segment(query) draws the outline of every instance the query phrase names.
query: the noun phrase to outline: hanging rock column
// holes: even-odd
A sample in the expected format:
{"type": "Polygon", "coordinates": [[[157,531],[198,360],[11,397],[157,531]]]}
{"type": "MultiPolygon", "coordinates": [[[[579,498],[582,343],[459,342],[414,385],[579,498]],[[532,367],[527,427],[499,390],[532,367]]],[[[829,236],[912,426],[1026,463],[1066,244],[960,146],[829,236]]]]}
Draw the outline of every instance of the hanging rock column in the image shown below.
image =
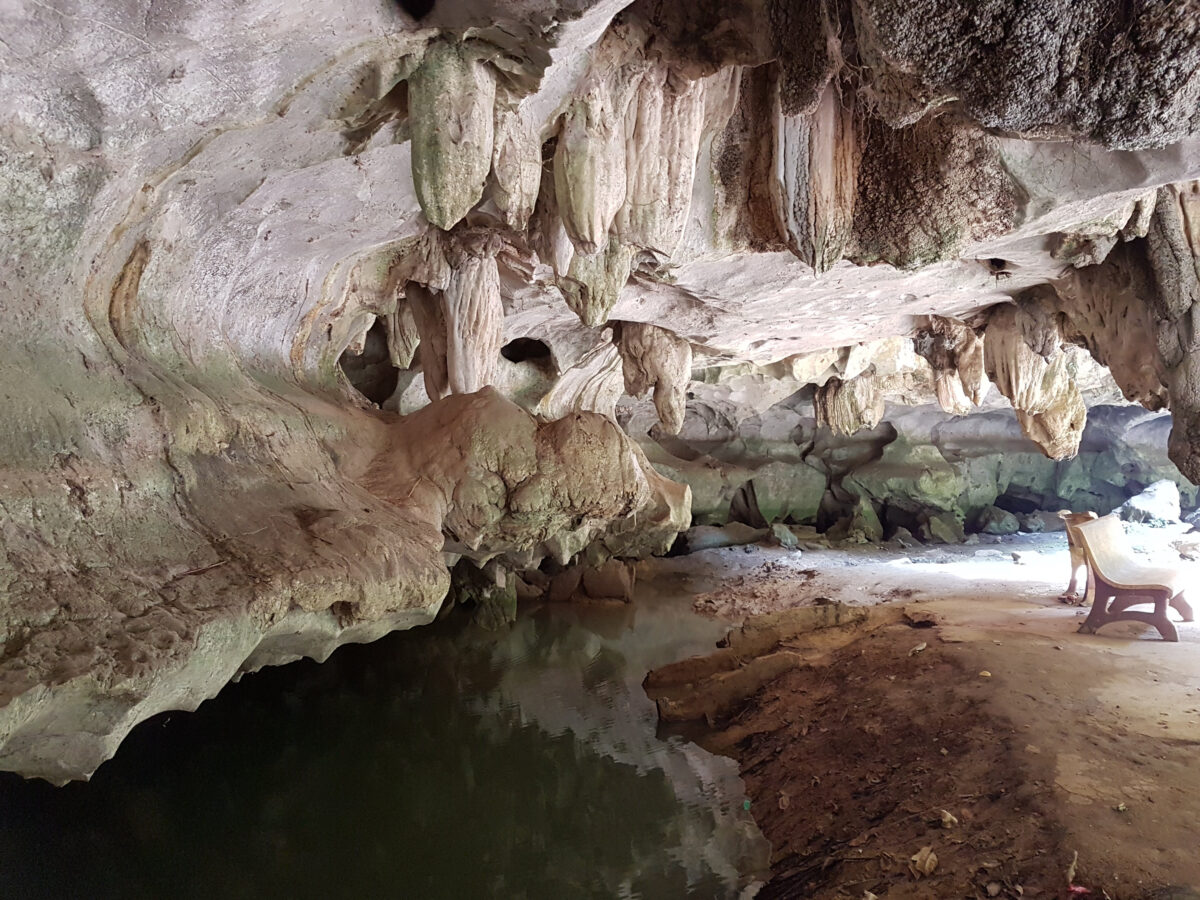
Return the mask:
{"type": "Polygon", "coordinates": [[[445,230],[460,222],[481,198],[493,158],[495,79],[489,66],[475,58],[461,44],[438,40],[429,46],[420,65],[409,79],[408,87],[412,136],[412,171],[418,200],[427,219],[437,227],[445,230]]]}
{"type": "Polygon", "coordinates": [[[626,393],[637,398],[653,387],[653,401],[660,421],[667,434],[678,434],[682,427],[691,372],[692,352],[690,343],[669,331],[650,324],[637,322],[620,322],[618,332],[618,347],[621,357],[626,393]]]}
{"type": "Polygon", "coordinates": [[[984,358],[988,376],[998,389],[1012,404],[1023,432],[1051,459],[1065,459],[1077,455],[1086,420],[1086,407],[1069,369],[1067,355],[1059,350],[1048,360],[1031,348],[1025,337],[1031,326],[1021,319],[1028,314],[1013,306],[1000,306],[990,315],[984,337],[984,358]]]}

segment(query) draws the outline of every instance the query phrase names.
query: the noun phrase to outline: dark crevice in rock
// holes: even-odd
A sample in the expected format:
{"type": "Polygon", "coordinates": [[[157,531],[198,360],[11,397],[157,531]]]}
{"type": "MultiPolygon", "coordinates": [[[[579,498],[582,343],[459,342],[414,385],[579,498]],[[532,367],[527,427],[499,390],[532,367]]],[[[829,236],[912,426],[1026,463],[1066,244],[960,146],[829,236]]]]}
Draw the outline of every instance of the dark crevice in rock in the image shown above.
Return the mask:
{"type": "Polygon", "coordinates": [[[355,389],[374,404],[381,405],[391,397],[398,384],[399,370],[393,365],[389,354],[387,330],[383,319],[377,319],[368,331],[364,340],[361,352],[357,354],[348,349],[339,359],[339,366],[355,389]]]}

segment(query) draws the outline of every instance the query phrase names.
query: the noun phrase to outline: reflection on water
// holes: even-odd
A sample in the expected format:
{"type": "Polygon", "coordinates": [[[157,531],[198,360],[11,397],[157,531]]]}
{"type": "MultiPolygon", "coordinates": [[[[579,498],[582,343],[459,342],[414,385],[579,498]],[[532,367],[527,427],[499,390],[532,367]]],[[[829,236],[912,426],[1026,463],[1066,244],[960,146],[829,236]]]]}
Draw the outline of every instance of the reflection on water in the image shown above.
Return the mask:
{"type": "Polygon", "coordinates": [[[734,897],[765,868],[767,847],[745,811],[735,766],[677,738],[656,738],[654,709],[639,687],[647,668],[710,648],[722,629],[681,607],[649,596],[630,607],[546,607],[526,611],[511,629],[492,635],[454,621],[341,650],[323,665],[305,662],[267,670],[231,686],[192,714],[167,714],[141,725],[90,783],[60,788],[0,775],[0,897],[411,897],[415,898],[734,897]]]}

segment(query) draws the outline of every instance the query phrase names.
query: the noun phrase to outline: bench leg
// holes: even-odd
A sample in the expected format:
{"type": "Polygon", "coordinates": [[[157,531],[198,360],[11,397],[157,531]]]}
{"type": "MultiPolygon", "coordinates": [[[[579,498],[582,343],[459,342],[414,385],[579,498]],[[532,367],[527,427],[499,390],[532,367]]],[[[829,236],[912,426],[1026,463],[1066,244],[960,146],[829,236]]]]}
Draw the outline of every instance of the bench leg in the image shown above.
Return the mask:
{"type": "Polygon", "coordinates": [[[1089,587],[1093,595],[1093,602],[1087,618],[1078,628],[1078,633],[1092,634],[1109,621],[1108,604],[1115,594],[1112,588],[1106,584],[1099,583],[1097,579],[1089,579],[1089,587]]]}
{"type": "Polygon", "coordinates": [[[1176,610],[1181,616],[1183,622],[1193,622],[1195,619],[1193,609],[1184,597],[1182,591],[1170,600],[1170,606],[1176,610]]]}
{"type": "Polygon", "coordinates": [[[1174,598],[1168,598],[1166,591],[1138,593],[1119,591],[1107,584],[1095,583],[1095,600],[1088,616],[1078,629],[1080,633],[1094,634],[1102,626],[1114,621],[1138,621],[1155,626],[1165,642],[1178,642],[1178,633],[1176,627],[1170,620],[1167,612],[1168,604],[1174,605],[1174,598]],[[1142,612],[1130,611],[1127,607],[1154,601],[1154,612],[1142,612]]]}

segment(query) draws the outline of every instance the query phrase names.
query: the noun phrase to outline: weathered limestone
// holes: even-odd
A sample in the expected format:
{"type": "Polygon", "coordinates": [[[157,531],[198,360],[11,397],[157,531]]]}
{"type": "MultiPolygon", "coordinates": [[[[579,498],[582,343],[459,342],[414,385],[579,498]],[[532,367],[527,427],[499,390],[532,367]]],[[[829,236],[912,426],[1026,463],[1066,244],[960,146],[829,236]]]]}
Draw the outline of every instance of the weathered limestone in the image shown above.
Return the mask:
{"type": "Polygon", "coordinates": [[[620,322],[617,343],[621,357],[625,389],[630,396],[639,397],[652,388],[654,405],[663,428],[667,434],[677,434],[682,426],[685,409],[687,388],[691,372],[692,356],[691,345],[668,330],[641,322],[620,322]]]}
{"type": "Polygon", "coordinates": [[[629,99],[627,87],[623,84],[614,89],[608,82],[605,73],[590,76],[584,92],[572,102],[564,117],[554,158],[554,187],[564,226],[579,251],[595,255],[609,244],[609,228],[625,200],[626,191],[625,134],[623,125],[629,99]]]}
{"type": "Polygon", "coordinates": [[[502,342],[504,312],[500,294],[499,276],[495,256],[497,247],[493,241],[485,241],[483,246],[458,246],[448,256],[454,274],[443,296],[446,310],[447,342],[446,368],[449,391],[455,393],[471,393],[493,383],[496,364],[502,342]]]}
{"type": "Polygon", "coordinates": [[[481,197],[493,156],[495,79],[487,64],[462,45],[447,41],[435,41],[427,49],[421,64],[409,79],[413,153],[412,159],[413,177],[421,207],[431,224],[447,230],[462,220],[481,197]]]}
{"type": "Polygon", "coordinates": [[[606,330],[604,340],[581,358],[577,364],[561,374],[551,389],[542,398],[533,412],[547,418],[556,419],[576,411],[592,411],[600,413],[615,421],[615,407],[623,392],[622,363],[618,349],[611,339],[611,330],[606,330]]]}
{"type": "Polygon", "coordinates": [[[623,242],[668,255],[673,253],[683,233],[691,200],[701,133],[705,122],[705,82],[687,77],[668,65],[650,65],[642,74],[625,120],[626,170],[626,195],[614,222],[615,233],[623,242]]]}
{"type": "Polygon", "coordinates": [[[650,463],[695,487],[697,522],[723,524],[732,516],[833,527],[953,538],[984,506],[1112,508],[1120,496],[1179,473],[1154,450],[1166,441],[1167,419],[1119,408],[1078,441],[1076,396],[1116,403],[1076,344],[1110,366],[1125,396],[1175,415],[1172,451],[1187,475],[1197,478],[1194,179],[1200,178],[1195,35],[1157,6],[1114,17],[1101,0],[1071,5],[849,3],[668,4],[665,0],[440,4],[419,26],[395,3],[346,10],[321,0],[283,7],[260,0],[179,15],[172,0],[97,0],[82,17],[40,3],[0,12],[5,110],[0,158],[0,309],[0,753],[0,765],[61,780],[90,773],[137,721],[167,708],[191,708],[241,672],[428,622],[448,594],[450,564],[486,565],[498,599],[509,602],[508,577],[549,555],[566,567],[660,551],[687,522],[687,486],[669,483],[650,463]],[[356,395],[338,361],[369,346],[393,397],[356,395]],[[1019,409],[1024,428],[1054,455],[1082,453],[1057,465],[1037,452],[1009,413],[987,405],[981,355],[1019,409]],[[989,310],[1020,298],[1022,320],[992,325],[978,346],[989,310]],[[618,396],[625,379],[634,393],[654,389],[654,406],[618,396]],[[621,325],[616,345],[597,330],[610,318],[621,325]]]}
{"type": "Polygon", "coordinates": [[[592,252],[577,251],[571,256],[567,275],[557,280],[568,306],[587,327],[599,327],[605,323],[629,277],[633,258],[633,248],[613,236],[599,250],[592,252]]]}
{"type": "Polygon", "coordinates": [[[507,103],[502,100],[502,92],[498,92],[496,100],[492,168],[494,183],[492,198],[508,226],[518,231],[524,230],[535,207],[541,182],[542,172],[541,146],[532,123],[521,116],[514,100],[507,103]]]}
{"type": "Polygon", "coordinates": [[[1157,291],[1150,295],[1156,327],[1156,348],[1164,383],[1169,393],[1174,423],[1169,445],[1171,458],[1186,476],[1200,481],[1200,180],[1160,189],[1147,237],[1148,247],[1154,270],[1157,291]]]}
{"type": "Polygon", "coordinates": [[[988,376],[1000,392],[1012,403],[1024,433],[1052,459],[1063,459],[1077,454],[1086,421],[1086,408],[1068,366],[1068,357],[1056,348],[1050,362],[1030,348],[1024,334],[1030,327],[1023,322],[1029,315],[1015,307],[1006,306],[995,309],[989,317],[984,339],[985,363],[988,376]]]}
{"type": "Polygon", "coordinates": [[[828,428],[836,435],[852,435],[863,428],[872,428],[880,422],[884,413],[884,400],[877,388],[873,376],[864,374],[845,380],[833,377],[818,389],[814,398],[814,406],[817,423],[828,428]]]}
{"type": "Polygon", "coordinates": [[[850,239],[857,185],[860,148],[854,122],[855,111],[852,105],[844,102],[837,87],[829,84],[825,89],[814,112],[787,115],[780,108],[776,113],[775,176],[771,183],[789,247],[818,273],[826,271],[840,260],[850,239]]]}
{"type": "Polygon", "coordinates": [[[409,282],[407,289],[408,303],[420,340],[426,390],[430,399],[439,399],[450,393],[470,393],[493,383],[503,335],[503,311],[496,258],[498,240],[484,236],[468,235],[444,241],[442,251],[449,271],[443,291],[434,291],[425,285],[409,282]]]}
{"type": "Polygon", "coordinates": [[[412,308],[407,301],[401,299],[398,304],[396,311],[386,316],[389,356],[392,363],[397,368],[404,369],[410,367],[420,342],[420,335],[412,308]]]}
{"type": "Polygon", "coordinates": [[[984,364],[983,340],[972,329],[960,322],[938,316],[931,316],[924,319],[914,339],[914,349],[923,356],[933,369],[936,377],[935,389],[938,403],[945,412],[954,415],[965,415],[981,402],[988,385],[984,364]]]}

